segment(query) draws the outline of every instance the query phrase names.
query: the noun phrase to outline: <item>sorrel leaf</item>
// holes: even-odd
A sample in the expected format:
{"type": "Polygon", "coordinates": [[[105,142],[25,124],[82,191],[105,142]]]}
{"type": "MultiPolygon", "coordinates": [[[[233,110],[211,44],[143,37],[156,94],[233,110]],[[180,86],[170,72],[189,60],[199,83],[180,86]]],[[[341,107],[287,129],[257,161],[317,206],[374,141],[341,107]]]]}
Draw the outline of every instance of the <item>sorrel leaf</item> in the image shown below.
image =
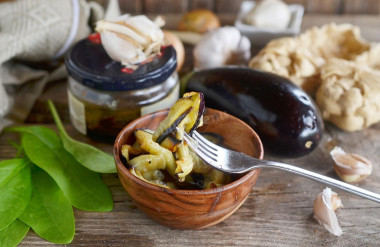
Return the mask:
{"type": "Polygon", "coordinates": [[[44,171],[35,166],[32,169],[32,193],[30,201],[24,212],[19,217],[20,220],[31,227],[40,237],[54,243],[65,244],[72,242],[75,232],[75,221],[72,206],[54,180],[44,171]]]}
{"type": "Polygon", "coordinates": [[[81,164],[91,170],[96,172],[103,173],[116,173],[116,168],[114,160],[112,156],[90,145],[73,139],[69,136],[64,128],[54,105],[50,99],[48,105],[53,117],[59,132],[64,148],[81,164]]]}
{"type": "Polygon", "coordinates": [[[12,159],[10,160],[5,160],[0,162],[0,231],[16,220],[19,215],[23,212],[27,205],[30,199],[31,193],[31,181],[30,170],[31,164],[29,160],[25,159],[12,159]]]}
{"type": "Polygon", "coordinates": [[[1,231],[0,232],[0,246],[13,247],[18,245],[23,239],[26,235],[29,230],[29,226],[16,219],[16,220],[1,231]]]}
{"type": "Polygon", "coordinates": [[[108,188],[102,180],[99,174],[89,170],[76,161],[71,154],[64,149],[60,139],[54,131],[45,127],[32,126],[30,127],[11,127],[7,130],[22,132],[22,145],[27,156],[32,162],[47,172],[56,182],[72,205],[77,208],[88,211],[110,211],[113,207],[113,202],[111,194],[108,188]]]}

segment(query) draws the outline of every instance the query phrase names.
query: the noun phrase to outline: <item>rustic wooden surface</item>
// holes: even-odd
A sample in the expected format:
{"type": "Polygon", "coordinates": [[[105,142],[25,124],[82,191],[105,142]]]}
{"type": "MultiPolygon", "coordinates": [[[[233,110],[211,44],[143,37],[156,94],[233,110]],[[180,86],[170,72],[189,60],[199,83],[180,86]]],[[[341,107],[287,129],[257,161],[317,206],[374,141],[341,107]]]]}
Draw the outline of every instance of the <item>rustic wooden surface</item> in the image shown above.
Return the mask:
{"type": "MultiPolygon", "coordinates": [[[[380,205],[335,189],[345,206],[336,213],[344,234],[340,237],[331,235],[313,219],[313,199],[326,187],[318,183],[280,171],[267,169],[262,171],[252,192],[240,209],[222,223],[208,229],[196,231],[188,230],[175,230],[156,224],[136,208],[122,187],[116,174],[104,175],[104,180],[111,190],[115,204],[112,212],[100,213],[75,210],[76,226],[76,234],[71,246],[186,246],[190,247],[207,246],[380,246],[380,205]]],[[[341,131],[326,123],[326,131],[321,145],[310,155],[296,159],[283,159],[283,161],[323,174],[336,178],[326,146],[332,141],[348,151],[362,154],[372,161],[374,165],[373,173],[360,187],[380,193],[380,123],[360,132],[350,133],[341,131]]],[[[54,128],[45,103],[48,98],[53,99],[70,135],[79,140],[87,142],[108,152],[112,152],[112,144],[95,142],[81,135],[74,130],[68,119],[65,81],[60,81],[48,86],[36,103],[26,122],[27,125],[40,124],[54,128]]],[[[371,16],[329,16],[309,15],[304,18],[302,29],[332,21],[339,22],[349,22],[360,26],[364,37],[372,41],[380,41],[380,17],[371,16]]],[[[7,141],[19,138],[14,133],[0,134],[0,159],[12,158],[16,152],[7,141]]],[[[30,231],[20,246],[54,246],[30,231]]],[[[233,17],[225,16],[221,18],[224,23],[231,23],[233,17]]],[[[174,15],[171,20],[179,20],[174,15]]]]}
{"type": "MultiPolygon", "coordinates": [[[[193,9],[204,8],[214,11],[218,14],[237,13],[243,0],[163,0],[159,1],[155,0],[119,0],[120,6],[123,12],[135,14],[142,13],[157,13],[161,14],[174,13],[183,13],[193,9]]],[[[380,15],[380,0],[282,0],[288,4],[302,4],[305,8],[305,13],[310,14],[361,14],[380,15]]],[[[106,6],[109,0],[95,0],[105,6],[106,6]]]]}

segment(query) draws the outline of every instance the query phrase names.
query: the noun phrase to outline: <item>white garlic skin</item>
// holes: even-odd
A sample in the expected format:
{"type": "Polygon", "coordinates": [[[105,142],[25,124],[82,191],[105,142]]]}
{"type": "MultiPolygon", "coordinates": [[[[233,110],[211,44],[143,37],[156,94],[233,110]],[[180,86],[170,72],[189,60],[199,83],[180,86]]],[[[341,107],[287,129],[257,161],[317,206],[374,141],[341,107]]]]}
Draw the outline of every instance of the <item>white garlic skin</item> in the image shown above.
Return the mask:
{"type": "Polygon", "coordinates": [[[314,201],[314,218],[322,225],[331,233],[339,237],[343,233],[339,225],[337,217],[334,211],[339,208],[343,207],[341,200],[335,192],[331,191],[331,188],[326,188],[320,193],[314,201]]]}
{"type": "Polygon", "coordinates": [[[280,0],[263,0],[253,7],[254,8],[247,13],[244,18],[243,21],[247,24],[259,27],[271,28],[280,29],[286,29],[288,26],[291,18],[291,14],[289,8],[285,3],[280,0]]]}
{"type": "Polygon", "coordinates": [[[346,153],[344,150],[339,147],[334,147],[330,154],[334,162],[334,169],[338,176],[344,181],[348,183],[356,183],[361,181],[368,177],[372,172],[373,166],[371,162],[367,159],[357,154],[346,153]]]}
{"type": "Polygon", "coordinates": [[[108,21],[104,20],[97,22],[96,29],[101,35],[102,44],[108,55],[114,60],[119,62],[128,67],[134,67],[138,64],[158,54],[164,41],[164,34],[158,25],[147,18],[146,16],[142,15],[136,16],[124,15],[113,21],[108,21]]]}
{"type": "Polygon", "coordinates": [[[250,58],[250,54],[251,44],[248,38],[242,35],[238,29],[234,27],[227,26],[219,28],[208,33],[194,48],[193,53],[195,64],[195,68],[200,69],[212,68],[227,65],[242,65],[246,64],[250,58]]]}

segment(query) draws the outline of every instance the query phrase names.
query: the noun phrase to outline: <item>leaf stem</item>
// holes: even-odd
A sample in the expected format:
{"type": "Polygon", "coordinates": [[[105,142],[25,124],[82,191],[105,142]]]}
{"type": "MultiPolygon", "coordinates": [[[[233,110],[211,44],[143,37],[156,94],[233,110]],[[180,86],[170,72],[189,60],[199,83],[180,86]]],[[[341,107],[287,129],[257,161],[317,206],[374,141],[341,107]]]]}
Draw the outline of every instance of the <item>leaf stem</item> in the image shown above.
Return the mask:
{"type": "Polygon", "coordinates": [[[65,136],[65,138],[70,139],[72,139],[71,138],[66,131],[64,127],[57,111],[53,102],[49,99],[47,103],[48,103],[49,110],[50,110],[54,120],[61,135],[65,136]]]}

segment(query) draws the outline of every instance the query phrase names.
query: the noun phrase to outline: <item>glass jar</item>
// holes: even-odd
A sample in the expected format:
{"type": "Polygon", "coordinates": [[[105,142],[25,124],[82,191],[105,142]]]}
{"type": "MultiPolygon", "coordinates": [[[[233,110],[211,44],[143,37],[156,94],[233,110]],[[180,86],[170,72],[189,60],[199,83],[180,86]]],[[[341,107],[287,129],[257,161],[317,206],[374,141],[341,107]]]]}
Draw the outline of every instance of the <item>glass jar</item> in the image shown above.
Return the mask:
{"type": "Polygon", "coordinates": [[[90,137],[112,140],[126,124],[143,115],[159,110],[171,107],[179,97],[179,82],[177,73],[175,72],[177,64],[175,49],[171,46],[165,47],[161,50],[161,54],[157,56],[151,61],[141,65],[134,71],[126,68],[118,62],[111,59],[104,50],[100,42],[95,42],[88,38],[77,43],[70,51],[64,59],[69,76],[68,83],[68,102],[71,122],[78,131],[90,137]]]}

